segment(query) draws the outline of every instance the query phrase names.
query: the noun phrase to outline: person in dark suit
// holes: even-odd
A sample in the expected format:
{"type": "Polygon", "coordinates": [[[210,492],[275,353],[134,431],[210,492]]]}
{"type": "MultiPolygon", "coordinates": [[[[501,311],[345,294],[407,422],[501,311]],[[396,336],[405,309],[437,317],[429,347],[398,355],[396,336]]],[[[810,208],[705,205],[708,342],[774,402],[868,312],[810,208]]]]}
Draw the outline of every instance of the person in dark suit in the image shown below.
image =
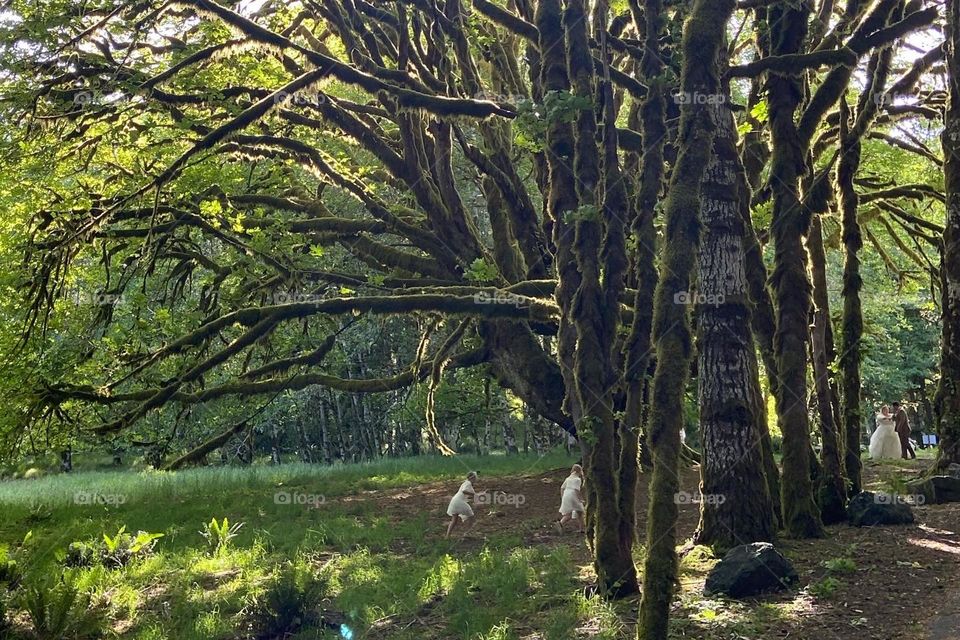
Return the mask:
{"type": "Polygon", "coordinates": [[[911,431],[907,414],[899,402],[892,402],[894,413],[895,429],[900,439],[902,454],[902,459],[914,459],[917,457],[910,441],[911,431]]]}

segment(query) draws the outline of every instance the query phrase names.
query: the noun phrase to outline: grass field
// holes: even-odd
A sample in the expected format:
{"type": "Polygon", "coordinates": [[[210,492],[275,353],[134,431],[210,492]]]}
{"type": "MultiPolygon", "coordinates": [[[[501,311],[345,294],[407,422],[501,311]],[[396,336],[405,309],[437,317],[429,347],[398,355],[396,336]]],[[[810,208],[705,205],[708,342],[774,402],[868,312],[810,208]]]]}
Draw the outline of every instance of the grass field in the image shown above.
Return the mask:
{"type": "MultiPolygon", "coordinates": [[[[561,451],[541,458],[500,456],[443,458],[429,457],[330,467],[300,464],[242,468],[206,468],[176,472],[93,472],[56,475],[0,483],[0,542],[3,553],[17,562],[24,589],[54,589],[50,583],[63,572],[80,591],[89,593],[101,629],[127,639],[271,637],[262,623],[264,603],[286,589],[287,601],[273,608],[296,608],[301,600],[321,601],[328,619],[298,626],[296,638],[380,637],[377,628],[430,611],[444,620],[443,637],[496,639],[512,637],[504,621],[538,615],[545,601],[560,613],[542,621],[549,638],[567,638],[578,616],[594,605],[575,600],[571,559],[565,549],[524,549],[513,536],[486,540],[481,548],[461,558],[453,541],[438,541],[445,522],[432,513],[413,512],[401,523],[385,518],[375,501],[350,499],[359,493],[393,489],[415,490],[425,483],[450,480],[450,494],[468,469],[478,469],[482,478],[537,472],[569,465],[570,460],[561,451]],[[76,549],[92,548],[105,557],[104,534],[113,541],[123,526],[131,535],[139,531],[162,534],[151,551],[136,552],[120,567],[102,561],[76,562],[76,549]],[[229,527],[242,523],[233,536],[218,546],[207,523],[225,518],[229,527]],[[534,590],[538,595],[536,605],[522,596],[534,590]]],[[[13,613],[15,638],[18,630],[37,626],[20,605],[13,613]]],[[[392,631],[390,638],[423,638],[422,631],[392,631]]]]}
{"type": "MultiPolygon", "coordinates": [[[[137,471],[95,471],[0,482],[0,615],[6,606],[9,628],[0,630],[0,640],[95,638],[200,640],[296,638],[407,640],[621,640],[632,637],[638,602],[635,598],[611,604],[588,595],[594,576],[584,538],[554,531],[559,486],[571,461],[562,451],[542,457],[427,457],[330,467],[302,465],[203,468],[173,473],[137,471]],[[446,503],[468,470],[479,470],[478,491],[525,498],[523,504],[474,504],[479,518],[474,531],[444,540],[446,503]]],[[[801,578],[795,589],[748,602],[703,597],[703,582],[716,559],[705,547],[689,548],[680,565],[681,592],[673,612],[671,639],[833,638],[841,629],[884,640],[921,640],[934,610],[903,606],[920,585],[933,585],[960,598],[960,504],[916,507],[918,523],[906,528],[831,526],[826,540],[780,540],[780,548],[795,565],[801,578]]],[[[924,461],[866,463],[865,478],[868,488],[897,491],[924,467],[924,461]]],[[[678,524],[679,540],[686,540],[698,526],[698,505],[682,504],[678,524]]],[[[699,470],[683,468],[680,487],[689,492],[698,490],[699,470]]],[[[638,497],[638,522],[644,526],[647,498],[645,473],[638,497]]],[[[634,559],[642,567],[644,549],[637,546],[634,559]]]]}

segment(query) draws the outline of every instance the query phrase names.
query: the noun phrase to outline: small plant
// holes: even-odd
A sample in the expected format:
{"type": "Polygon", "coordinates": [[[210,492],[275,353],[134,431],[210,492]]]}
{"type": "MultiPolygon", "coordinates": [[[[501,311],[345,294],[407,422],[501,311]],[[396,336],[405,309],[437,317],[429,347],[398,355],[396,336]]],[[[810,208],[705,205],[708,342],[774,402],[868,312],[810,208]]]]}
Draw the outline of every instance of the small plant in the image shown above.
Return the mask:
{"type": "Polygon", "coordinates": [[[65,566],[73,568],[89,567],[94,565],[99,559],[99,554],[96,545],[87,542],[79,541],[74,541],[69,544],[62,560],[65,566]]]}
{"type": "Polygon", "coordinates": [[[113,536],[103,533],[102,542],[94,542],[76,541],[71,543],[60,559],[65,566],[76,568],[81,567],[89,567],[98,563],[109,568],[119,568],[125,566],[134,558],[149,555],[153,550],[157,540],[165,534],[139,531],[134,535],[126,532],[125,525],[113,536]]]}
{"type": "Polygon", "coordinates": [[[91,607],[91,596],[79,589],[70,573],[64,573],[54,582],[43,582],[25,587],[18,604],[25,610],[33,628],[34,635],[40,640],[79,640],[100,636],[102,629],[102,620],[91,607]]]}
{"type": "Polygon", "coordinates": [[[231,540],[235,538],[242,527],[244,523],[237,523],[230,525],[227,517],[224,517],[221,523],[215,517],[199,532],[206,540],[210,548],[212,554],[216,556],[222,555],[229,547],[231,540]]]}
{"type": "Polygon", "coordinates": [[[823,562],[822,565],[832,574],[845,574],[854,573],[856,570],[856,564],[852,559],[844,557],[838,557],[823,562]]]}
{"type": "Polygon", "coordinates": [[[809,585],[808,590],[811,595],[821,599],[827,599],[833,596],[841,585],[840,581],[833,577],[829,577],[829,576],[820,581],[809,585]]]}
{"type": "Polygon", "coordinates": [[[124,525],[115,536],[111,537],[104,533],[103,538],[104,543],[101,558],[103,566],[117,568],[125,566],[134,557],[148,555],[152,552],[157,540],[165,534],[139,531],[134,535],[126,532],[124,525]]]}
{"type": "Polygon", "coordinates": [[[270,582],[264,591],[252,599],[247,608],[249,621],[256,638],[265,638],[285,637],[308,625],[315,624],[320,620],[316,605],[326,594],[329,588],[327,580],[317,577],[313,572],[288,565],[283,568],[270,582]]]}

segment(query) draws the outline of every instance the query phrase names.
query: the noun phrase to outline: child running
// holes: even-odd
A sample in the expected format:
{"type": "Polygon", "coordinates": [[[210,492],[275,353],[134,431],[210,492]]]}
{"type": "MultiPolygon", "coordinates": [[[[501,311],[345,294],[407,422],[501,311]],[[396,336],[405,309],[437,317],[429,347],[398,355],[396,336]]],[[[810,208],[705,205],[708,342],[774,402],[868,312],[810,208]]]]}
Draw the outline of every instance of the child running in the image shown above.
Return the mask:
{"type": "Polygon", "coordinates": [[[562,497],[560,509],[561,518],[557,524],[558,532],[563,533],[563,525],[572,519],[579,525],[578,533],[584,533],[583,521],[581,517],[585,510],[582,498],[582,491],[584,479],[582,467],[578,464],[574,464],[569,475],[561,485],[562,497]]]}
{"type": "MultiPolygon", "coordinates": [[[[461,485],[457,493],[450,501],[447,511],[447,515],[451,517],[445,537],[448,539],[460,520],[464,522],[474,517],[474,513],[468,501],[468,495],[472,497],[475,493],[472,483],[477,479],[477,473],[471,471],[461,485]]],[[[467,529],[471,529],[475,521],[467,529]]]]}

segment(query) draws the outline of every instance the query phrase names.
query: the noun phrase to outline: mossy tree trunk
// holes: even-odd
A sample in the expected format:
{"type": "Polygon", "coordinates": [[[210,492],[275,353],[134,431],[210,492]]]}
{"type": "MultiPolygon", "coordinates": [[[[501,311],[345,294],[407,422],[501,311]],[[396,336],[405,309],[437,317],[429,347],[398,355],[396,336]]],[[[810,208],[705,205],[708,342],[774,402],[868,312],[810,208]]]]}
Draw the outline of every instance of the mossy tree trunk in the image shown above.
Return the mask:
{"type": "Polygon", "coordinates": [[[818,489],[818,502],[823,523],[831,524],[843,521],[846,517],[846,490],[844,485],[839,444],[839,436],[834,418],[831,396],[826,329],[829,321],[826,311],[816,310],[814,323],[811,329],[811,349],[822,446],[821,454],[822,472],[818,489]]]}
{"type": "MultiPolygon", "coordinates": [[[[621,543],[631,545],[635,537],[636,515],[636,488],[641,435],[644,431],[645,393],[648,389],[653,313],[653,297],[658,277],[656,266],[656,232],[654,224],[663,177],[664,161],[663,150],[667,132],[665,122],[667,86],[661,75],[664,66],[660,44],[664,22],[662,0],[646,0],[641,15],[645,29],[644,54],[641,63],[641,75],[648,88],[648,93],[640,105],[631,111],[631,128],[642,130],[643,148],[642,157],[636,153],[628,154],[624,169],[625,174],[639,173],[631,230],[636,242],[633,250],[634,316],[624,348],[623,374],[625,391],[624,416],[621,421],[620,480],[621,543]]],[[[642,451],[649,457],[648,447],[644,446],[642,451]]]]}
{"type": "Polygon", "coordinates": [[[942,304],[943,318],[941,364],[941,379],[937,393],[936,410],[940,447],[936,466],[941,469],[952,463],[960,463],[960,1],[947,0],[947,37],[946,54],[948,71],[949,99],[942,142],[944,151],[944,178],[947,201],[947,214],[943,242],[942,273],[942,304]]]}
{"type": "MultiPolygon", "coordinates": [[[[771,72],[768,79],[769,116],[772,144],[771,166],[773,201],[773,235],[775,252],[772,282],[777,310],[777,327],[774,339],[780,391],[776,399],[778,417],[783,436],[781,499],[784,526],[788,534],[795,537],[818,537],[824,534],[814,499],[810,470],[811,449],[807,408],[807,361],[808,319],[811,303],[811,287],[807,272],[807,256],[803,241],[809,226],[809,218],[799,196],[800,179],[805,169],[804,145],[797,128],[795,117],[802,95],[802,80],[799,76],[771,72]]],[[[768,21],[771,37],[771,53],[776,56],[800,53],[806,40],[810,6],[806,3],[777,2],[768,9],[768,21]]]]}
{"type": "MultiPolygon", "coordinates": [[[[850,495],[855,495],[862,490],[861,436],[863,418],[861,404],[861,372],[863,325],[862,305],[860,295],[862,287],[859,252],[864,246],[859,219],[859,198],[854,185],[862,154],[862,140],[871,122],[876,116],[890,70],[892,51],[887,48],[874,53],[868,64],[866,86],[858,101],[855,114],[851,114],[844,99],[840,103],[839,159],[836,180],[839,193],[842,218],[842,240],[844,245],[842,342],[839,363],[843,399],[842,408],[845,443],[844,464],[850,495]]],[[[893,9],[887,20],[898,21],[903,11],[902,3],[893,9]]]]}
{"type": "Polygon", "coordinates": [[[657,367],[654,375],[649,434],[654,466],[650,487],[643,597],[640,608],[637,635],[641,640],[667,640],[669,613],[677,578],[676,525],[678,510],[676,495],[679,489],[678,463],[681,449],[682,404],[692,353],[692,338],[688,309],[677,298],[688,292],[693,264],[699,241],[699,196],[702,179],[710,158],[716,125],[711,109],[698,98],[718,97],[721,92],[717,57],[723,43],[726,26],[735,8],[735,0],[697,0],[684,27],[682,49],[683,53],[682,90],[691,98],[682,106],[677,160],[671,180],[665,210],[666,232],[661,264],[663,272],[655,294],[654,333],[657,367]]]}
{"type": "MultiPolygon", "coordinates": [[[[574,365],[575,392],[582,414],[577,429],[589,447],[587,462],[588,479],[594,486],[590,508],[593,512],[593,540],[595,567],[602,592],[610,597],[622,597],[640,591],[631,545],[622,543],[619,495],[617,420],[614,404],[614,393],[619,377],[613,365],[616,360],[613,352],[619,321],[619,302],[627,267],[625,220],[628,213],[625,187],[620,175],[612,88],[606,66],[606,77],[597,81],[589,44],[586,5],[583,0],[568,0],[563,20],[566,36],[568,73],[576,96],[591,99],[596,95],[603,106],[602,154],[597,147],[598,125],[595,109],[579,109],[576,121],[574,172],[579,205],[574,228],[574,253],[581,278],[569,311],[577,336],[574,365]]],[[[606,24],[606,4],[600,1],[595,16],[599,25],[606,24]]],[[[607,30],[599,28],[601,39],[605,38],[607,30]]]]}
{"type": "Polygon", "coordinates": [[[807,206],[811,208],[812,221],[807,243],[810,254],[814,310],[814,320],[810,329],[810,348],[816,405],[821,442],[821,472],[817,478],[816,495],[823,523],[830,524],[845,520],[846,494],[841,449],[842,440],[839,434],[840,417],[837,411],[836,390],[830,371],[830,364],[836,359],[829,308],[826,268],[826,255],[824,247],[821,217],[829,208],[830,182],[827,173],[817,175],[816,179],[808,178],[809,188],[813,193],[806,198],[807,206]]]}
{"type": "Polygon", "coordinates": [[[735,125],[725,88],[722,102],[714,106],[718,120],[718,131],[713,143],[713,154],[702,185],[700,215],[704,230],[698,257],[698,358],[699,414],[703,450],[701,468],[701,518],[695,540],[721,552],[738,545],[758,541],[773,541],[776,531],[773,509],[764,467],[763,435],[766,431],[756,349],[750,324],[749,287],[746,274],[744,223],[739,211],[741,192],[738,182],[743,171],[737,151],[735,125]]]}

